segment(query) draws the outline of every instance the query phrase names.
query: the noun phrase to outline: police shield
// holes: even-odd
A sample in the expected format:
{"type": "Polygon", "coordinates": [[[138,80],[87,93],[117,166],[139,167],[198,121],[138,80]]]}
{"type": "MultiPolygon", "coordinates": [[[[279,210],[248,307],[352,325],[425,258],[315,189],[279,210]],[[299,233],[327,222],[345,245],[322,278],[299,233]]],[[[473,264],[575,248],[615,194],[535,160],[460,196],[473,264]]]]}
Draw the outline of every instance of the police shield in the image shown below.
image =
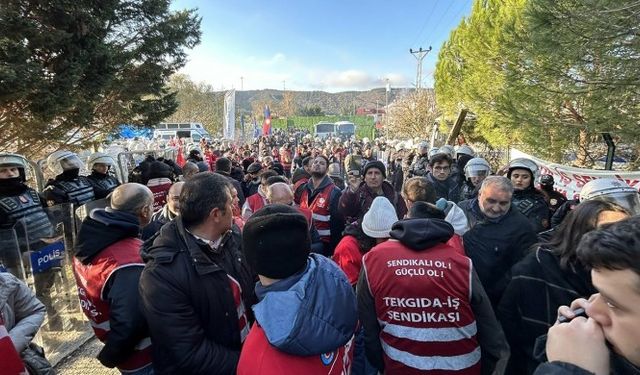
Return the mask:
{"type": "Polygon", "coordinates": [[[88,216],[89,216],[92,211],[96,209],[103,209],[109,206],[109,198],[104,198],[102,199],[96,200],[88,202],[76,208],[75,209],[75,233],[77,233],[83,220],[88,216]]]}
{"type": "Polygon", "coordinates": [[[27,277],[22,257],[21,244],[25,244],[24,232],[25,233],[23,222],[19,222],[10,227],[0,228],[0,272],[9,272],[23,281],[27,282],[27,277]]]}
{"type": "Polygon", "coordinates": [[[39,342],[45,349],[50,360],[62,358],[87,337],[89,330],[79,305],[72,265],[72,256],[74,252],[75,234],[75,219],[74,206],[70,204],[63,204],[51,207],[45,210],[51,225],[51,230],[46,236],[42,236],[42,232],[36,233],[27,233],[27,251],[22,254],[25,272],[30,284],[33,288],[37,297],[46,307],[47,316],[44,324],[39,333],[39,342]]]}

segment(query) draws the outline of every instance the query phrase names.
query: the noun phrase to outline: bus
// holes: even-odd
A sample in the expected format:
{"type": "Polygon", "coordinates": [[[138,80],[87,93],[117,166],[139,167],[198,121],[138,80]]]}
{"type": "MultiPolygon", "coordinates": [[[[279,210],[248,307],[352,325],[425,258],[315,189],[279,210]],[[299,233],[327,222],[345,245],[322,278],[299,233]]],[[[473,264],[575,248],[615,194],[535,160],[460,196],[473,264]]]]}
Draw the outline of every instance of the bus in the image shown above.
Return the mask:
{"type": "Polygon", "coordinates": [[[159,123],[154,128],[154,138],[158,139],[159,138],[167,140],[174,138],[190,138],[195,142],[199,142],[201,138],[209,139],[211,138],[210,134],[206,131],[201,123],[159,123]]]}
{"type": "Polygon", "coordinates": [[[326,122],[320,122],[314,125],[314,133],[316,137],[323,139],[330,137],[335,135],[335,127],[334,123],[326,122]]]}
{"type": "Polygon", "coordinates": [[[335,123],[335,131],[337,136],[343,139],[348,140],[346,139],[351,139],[355,134],[356,127],[354,123],[347,121],[340,121],[335,123]]]}

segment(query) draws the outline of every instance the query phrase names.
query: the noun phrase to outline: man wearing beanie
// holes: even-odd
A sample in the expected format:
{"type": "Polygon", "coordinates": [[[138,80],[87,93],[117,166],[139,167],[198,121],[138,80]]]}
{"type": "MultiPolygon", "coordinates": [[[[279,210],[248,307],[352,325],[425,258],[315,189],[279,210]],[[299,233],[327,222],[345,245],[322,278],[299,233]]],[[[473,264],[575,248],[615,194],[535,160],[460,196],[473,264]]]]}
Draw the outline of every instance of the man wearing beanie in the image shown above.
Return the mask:
{"type": "Polygon", "coordinates": [[[386,169],[383,163],[379,161],[371,161],[364,166],[363,171],[364,181],[350,180],[349,186],[345,189],[340,199],[339,209],[345,220],[349,223],[360,220],[369,209],[374,199],[379,196],[384,196],[391,202],[395,209],[398,218],[402,218],[406,215],[407,209],[404,201],[389,182],[385,181],[386,175],[386,169]]]}
{"type": "Polygon", "coordinates": [[[407,219],[395,223],[390,234],[390,240],[376,246],[363,257],[362,271],[357,286],[359,315],[365,331],[365,346],[367,358],[381,373],[390,374],[482,374],[503,374],[509,355],[509,349],[504,335],[494,314],[489,300],[474,270],[470,259],[447,244],[454,233],[452,225],[441,219],[407,219]]]}
{"type": "Polygon", "coordinates": [[[258,210],[245,224],[243,235],[243,248],[249,263],[258,274],[259,280],[255,288],[259,302],[252,307],[256,320],[243,347],[238,366],[238,374],[350,374],[354,333],[357,322],[357,310],[354,292],[345,276],[333,262],[320,255],[310,253],[310,241],[307,220],[295,207],[273,204],[258,210]]]}

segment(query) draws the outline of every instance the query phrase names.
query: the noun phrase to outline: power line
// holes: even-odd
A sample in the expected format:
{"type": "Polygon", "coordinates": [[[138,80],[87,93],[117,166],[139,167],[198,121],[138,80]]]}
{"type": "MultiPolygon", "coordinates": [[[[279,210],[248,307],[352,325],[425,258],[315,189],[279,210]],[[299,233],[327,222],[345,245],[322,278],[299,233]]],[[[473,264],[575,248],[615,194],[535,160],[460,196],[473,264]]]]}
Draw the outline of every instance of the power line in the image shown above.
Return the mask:
{"type": "Polygon", "coordinates": [[[422,34],[429,22],[434,12],[437,7],[439,0],[436,0],[433,7],[432,7],[430,12],[422,26],[417,36],[413,42],[410,44],[413,45],[419,40],[422,35],[422,34]]]}
{"type": "Polygon", "coordinates": [[[454,2],[455,1],[450,1],[448,6],[444,12],[442,16],[438,21],[438,22],[434,28],[432,28],[428,34],[428,35],[432,35],[437,29],[442,22],[442,21],[445,17],[445,16],[448,12],[454,2]]]}
{"type": "MultiPolygon", "coordinates": [[[[467,3],[463,1],[462,3],[462,7],[460,7],[460,8],[452,18],[454,22],[459,22],[455,25],[457,26],[458,25],[460,20],[459,21],[460,16],[464,11],[466,9],[467,3]]],[[[443,31],[446,32],[450,32],[453,27],[454,26],[452,26],[445,29],[444,29],[438,34],[437,34],[433,40],[434,42],[438,40],[442,35],[443,31]]]]}
{"type": "Polygon", "coordinates": [[[429,52],[431,52],[432,49],[431,45],[427,50],[423,50],[421,46],[418,51],[413,51],[415,50],[411,49],[408,51],[416,58],[417,62],[416,88],[416,89],[420,89],[422,85],[422,62],[423,60],[429,52]]]}

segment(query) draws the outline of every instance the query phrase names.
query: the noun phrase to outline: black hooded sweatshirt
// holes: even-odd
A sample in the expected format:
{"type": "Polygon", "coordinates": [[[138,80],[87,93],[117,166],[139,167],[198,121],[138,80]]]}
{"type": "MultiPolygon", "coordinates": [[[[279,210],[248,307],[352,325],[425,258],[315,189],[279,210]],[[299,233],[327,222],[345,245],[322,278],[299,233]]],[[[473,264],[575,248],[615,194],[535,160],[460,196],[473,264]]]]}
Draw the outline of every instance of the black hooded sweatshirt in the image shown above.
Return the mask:
{"type": "MultiPolygon", "coordinates": [[[[106,367],[114,367],[128,359],[137,343],[142,339],[149,336],[146,320],[142,314],[139,305],[139,299],[138,284],[143,267],[124,267],[112,273],[105,285],[103,295],[107,297],[110,307],[110,331],[105,345],[96,358],[106,367]]],[[[127,238],[138,237],[140,230],[138,218],[130,213],[111,210],[95,210],[81,224],[76,241],[76,252],[75,257],[83,264],[89,264],[105,248],[127,238]]]]}
{"type": "MultiPolygon", "coordinates": [[[[509,348],[502,329],[495,316],[489,299],[482,286],[477,274],[473,271],[471,283],[471,295],[470,302],[476,321],[478,333],[477,338],[482,351],[482,374],[503,373],[509,357],[509,348]]],[[[391,240],[397,240],[405,246],[417,252],[427,252],[436,245],[445,243],[454,235],[454,229],[447,221],[438,219],[408,219],[395,222],[390,233],[391,240]]],[[[365,331],[365,344],[367,359],[382,373],[384,369],[383,352],[379,337],[381,330],[375,308],[375,300],[370,291],[365,272],[361,272],[357,287],[358,309],[360,318],[365,331]]],[[[371,251],[376,251],[376,246],[371,251]]]]}

